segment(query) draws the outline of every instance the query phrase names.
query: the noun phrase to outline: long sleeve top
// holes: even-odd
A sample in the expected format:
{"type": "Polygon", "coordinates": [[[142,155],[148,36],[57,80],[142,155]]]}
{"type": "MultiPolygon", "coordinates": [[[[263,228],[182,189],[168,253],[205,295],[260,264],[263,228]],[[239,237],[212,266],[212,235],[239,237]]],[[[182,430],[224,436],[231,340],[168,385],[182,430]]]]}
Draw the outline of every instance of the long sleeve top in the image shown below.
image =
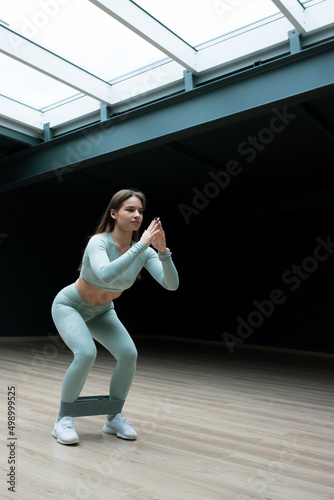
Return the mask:
{"type": "Polygon", "coordinates": [[[141,242],[133,243],[130,249],[123,254],[119,253],[113,240],[111,233],[93,235],[87,244],[82,261],[81,276],[88,284],[105,291],[120,292],[131,287],[142,268],[145,267],[155,280],[168,290],[177,290],[179,283],[178,274],[171,257],[171,252],[165,253],[156,252],[152,247],[147,248],[145,244],[141,242]]]}

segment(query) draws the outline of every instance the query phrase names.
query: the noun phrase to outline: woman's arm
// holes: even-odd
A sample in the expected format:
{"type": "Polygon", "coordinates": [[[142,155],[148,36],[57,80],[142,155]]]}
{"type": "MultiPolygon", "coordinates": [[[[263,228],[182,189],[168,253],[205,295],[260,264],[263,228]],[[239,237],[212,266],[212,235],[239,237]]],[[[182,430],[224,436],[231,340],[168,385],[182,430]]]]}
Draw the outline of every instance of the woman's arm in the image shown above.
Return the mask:
{"type": "Polygon", "coordinates": [[[89,259],[92,270],[99,280],[105,284],[110,284],[117,280],[130,266],[147,248],[143,242],[139,241],[126,252],[113,261],[110,261],[106,251],[106,242],[99,238],[92,237],[87,246],[86,252],[89,259]]]}
{"type": "Polygon", "coordinates": [[[165,288],[172,291],[176,290],[179,285],[179,280],[177,271],[171,257],[171,252],[166,246],[166,239],[164,230],[162,228],[162,224],[160,218],[158,218],[155,226],[157,230],[153,236],[152,241],[152,246],[158,251],[158,255],[153,249],[150,249],[150,254],[145,265],[146,268],[158,283],[160,283],[165,288]]]}
{"type": "Polygon", "coordinates": [[[158,223],[154,220],[144,232],[139,242],[135,244],[125,253],[114,260],[110,262],[107,252],[107,243],[97,235],[92,237],[89,242],[86,249],[86,253],[89,259],[92,270],[99,280],[105,284],[110,284],[117,280],[144,251],[147,250],[156,234],[160,231],[158,223]]]}
{"type": "Polygon", "coordinates": [[[179,279],[177,271],[171,257],[171,252],[159,253],[156,252],[152,249],[150,249],[150,253],[148,258],[145,264],[145,267],[156,281],[165,288],[170,291],[174,291],[178,288],[179,284],[179,279]]]}

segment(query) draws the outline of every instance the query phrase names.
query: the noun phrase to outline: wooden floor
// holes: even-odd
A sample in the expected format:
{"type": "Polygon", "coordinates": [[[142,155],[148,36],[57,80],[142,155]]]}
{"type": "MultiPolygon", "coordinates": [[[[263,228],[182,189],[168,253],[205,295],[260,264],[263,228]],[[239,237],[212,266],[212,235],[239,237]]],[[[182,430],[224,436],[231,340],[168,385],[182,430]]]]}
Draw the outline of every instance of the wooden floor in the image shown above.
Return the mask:
{"type": "MultiPolygon", "coordinates": [[[[62,378],[72,356],[60,341],[49,339],[43,342],[0,343],[1,409],[1,458],[0,497],[8,499],[39,499],[210,500],[218,499],[229,500],[265,499],[278,500],[333,500],[334,494],[334,359],[239,348],[233,355],[223,348],[158,341],[137,341],[139,356],[136,377],[124,409],[124,415],[133,422],[139,436],[137,441],[126,441],[101,433],[104,416],[75,418],[80,444],[73,446],[61,446],[51,435],[58,409],[62,378]],[[9,471],[8,459],[7,386],[16,386],[15,494],[7,490],[6,475],[9,471]]],[[[99,348],[98,357],[88,379],[82,395],[107,394],[110,374],[115,360],[104,350],[99,348]]]]}

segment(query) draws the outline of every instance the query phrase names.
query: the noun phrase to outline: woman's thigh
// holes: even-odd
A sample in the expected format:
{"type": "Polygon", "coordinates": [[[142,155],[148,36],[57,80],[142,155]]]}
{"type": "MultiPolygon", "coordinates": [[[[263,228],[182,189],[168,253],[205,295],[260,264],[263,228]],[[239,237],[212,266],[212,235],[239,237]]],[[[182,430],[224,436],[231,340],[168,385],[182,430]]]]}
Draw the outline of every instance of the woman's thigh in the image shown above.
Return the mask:
{"type": "Polygon", "coordinates": [[[57,307],[57,311],[53,311],[53,319],[59,333],[65,343],[71,350],[75,356],[80,354],[84,356],[96,356],[96,347],[90,331],[86,323],[80,313],[74,308],[70,306],[62,305],[57,307]]]}
{"type": "Polygon", "coordinates": [[[134,342],[126,329],[119,319],[114,309],[112,309],[88,322],[88,325],[93,338],[106,348],[110,352],[112,353],[116,360],[127,358],[137,359],[137,351],[134,342]]]}
{"type": "Polygon", "coordinates": [[[96,347],[86,323],[87,319],[91,317],[85,303],[83,303],[74,285],[70,285],[61,291],[56,297],[52,305],[51,311],[53,320],[60,335],[68,347],[76,354],[80,353],[90,355],[96,354],[96,347]]]}

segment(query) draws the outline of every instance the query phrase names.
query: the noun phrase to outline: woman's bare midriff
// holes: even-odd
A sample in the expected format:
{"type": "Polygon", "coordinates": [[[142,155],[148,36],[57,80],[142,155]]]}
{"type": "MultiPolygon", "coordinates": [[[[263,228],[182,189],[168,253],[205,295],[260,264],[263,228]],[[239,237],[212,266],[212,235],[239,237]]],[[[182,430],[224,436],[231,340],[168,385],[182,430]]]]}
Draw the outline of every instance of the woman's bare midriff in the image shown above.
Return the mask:
{"type": "Polygon", "coordinates": [[[104,305],[111,302],[121,295],[123,292],[110,292],[101,290],[85,282],[80,275],[75,284],[77,289],[80,295],[88,302],[95,306],[99,306],[104,305]]]}

